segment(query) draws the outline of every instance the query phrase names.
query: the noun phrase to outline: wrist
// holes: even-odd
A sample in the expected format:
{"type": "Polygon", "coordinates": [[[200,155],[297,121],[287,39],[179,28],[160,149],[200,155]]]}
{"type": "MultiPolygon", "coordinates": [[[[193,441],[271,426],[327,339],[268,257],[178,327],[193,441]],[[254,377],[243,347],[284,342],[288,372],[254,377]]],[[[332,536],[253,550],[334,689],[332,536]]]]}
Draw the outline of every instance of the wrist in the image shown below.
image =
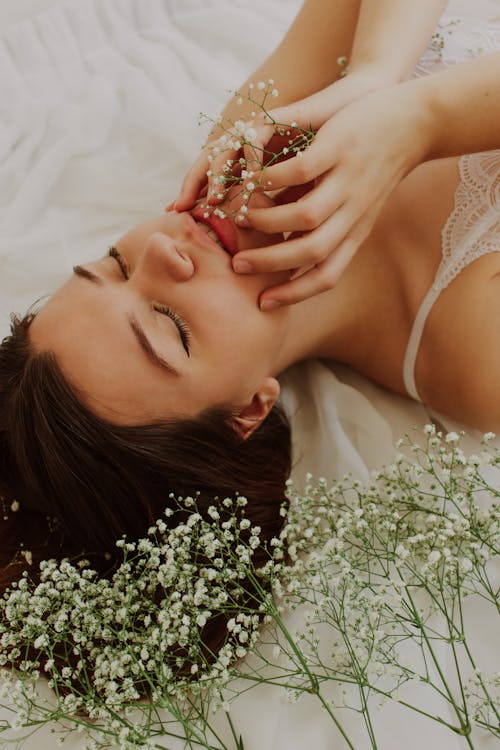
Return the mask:
{"type": "Polygon", "coordinates": [[[406,112],[409,119],[413,148],[409,156],[414,166],[439,157],[436,152],[437,132],[437,123],[435,101],[433,93],[433,87],[429,85],[429,76],[424,79],[415,79],[399,84],[398,87],[403,94],[400,105],[402,110],[406,112]]]}
{"type": "Polygon", "coordinates": [[[385,88],[401,82],[402,78],[398,76],[397,72],[393,69],[379,61],[371,61],[353,60],[348,61],[346,77],[351,78],[353,77],[373,82],[373,89],[385,88]]]}

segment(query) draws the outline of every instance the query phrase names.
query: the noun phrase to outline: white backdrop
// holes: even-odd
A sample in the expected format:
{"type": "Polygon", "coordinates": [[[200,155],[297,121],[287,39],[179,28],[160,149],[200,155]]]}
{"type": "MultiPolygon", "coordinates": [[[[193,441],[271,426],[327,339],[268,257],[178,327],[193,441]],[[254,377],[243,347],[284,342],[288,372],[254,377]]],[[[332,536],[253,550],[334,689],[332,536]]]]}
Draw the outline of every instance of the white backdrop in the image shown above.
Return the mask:
{"type": "MultiPolygon", "coordinates": [[[[51,6],[58,4],[61,0],[1,0],[0,5],[0,30],[20,20],[30,17],[34,14],[51,6]]],[[[494,11],[494,4],[500,5],[500,0],[451,0],[450,7],[454,13],[465,14],[485,13],[491,16],[494,11]]]]}

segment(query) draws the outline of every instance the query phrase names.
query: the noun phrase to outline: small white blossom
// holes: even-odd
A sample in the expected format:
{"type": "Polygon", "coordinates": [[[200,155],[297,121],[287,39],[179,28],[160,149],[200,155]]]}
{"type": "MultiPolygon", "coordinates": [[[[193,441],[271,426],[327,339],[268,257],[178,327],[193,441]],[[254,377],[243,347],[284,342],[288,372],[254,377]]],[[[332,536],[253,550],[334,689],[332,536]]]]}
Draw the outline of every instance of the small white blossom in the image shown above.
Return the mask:
{"type": "Polygon", "coordinates": [[[249,128],[244,132],[244,136],[245,140],[251,143],[252,142],[257,138],[257,131],[253,128],[249,128]]]}

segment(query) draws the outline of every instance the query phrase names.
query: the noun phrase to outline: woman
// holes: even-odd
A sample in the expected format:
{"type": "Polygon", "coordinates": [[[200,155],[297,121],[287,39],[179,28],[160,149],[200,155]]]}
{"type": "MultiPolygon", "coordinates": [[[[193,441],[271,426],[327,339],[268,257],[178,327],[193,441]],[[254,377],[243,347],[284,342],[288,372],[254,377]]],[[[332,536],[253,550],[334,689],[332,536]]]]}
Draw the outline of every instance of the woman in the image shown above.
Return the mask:
{"type": "MultiPolygon", "coordinates": [[[[292,253],[294,241],[284,242],[279,218],[274,233],[264,217],[278,210],[269,196],[257,193],[251,205],[250,224],[256,225],[259,210],[266,233],[225,220],[224,227],[198,202],[157,218],[136,227],[119,239],[106,257],[76,267],[72,278],[37,312],[14,322],[12,335],[2,344],[0,356],[0,494],[8,504],[17,499],[22,509],[10,519],[6,559],[23,541],[36,558],[80,552],[112,553],[114,540],[124,533],[139,536],[162,510],[170,492],[181,495],[201,491],[200,506],[238,491],[248,496],[253,523],[260,525],[267,540],[281,528],[280,508],[290,464],[290,441],[285,419],[275,405],[279,394],[278,374],[291,364],[313,356],[342,360],[396,393],[407,393],[402,367],[415,315],[440,263],[440,233],[452,210],[458,179],[456,158],[428,162],[414,169],[437,145],[456,102],[438,96],[445,113],[439,118],[424,116],[437,89],[418,80],[395,85],[375,64],[352,82],[358,98],[332,118],[344,133],[370,116],[375,136],[385,131],[392,116],[404,112],[397,124],[409,128],[404,138],[397,139],[400,153],[415,141],[409,160],[400,161],[383,186],[370,215],[374,227],[365,238],[366,227],[356,235],[361,246],[335,287],[318,296],[302,286],[300,305],[260,309],[257,301],[270,285],[291,291],[290,269],[309,264],[310,258],[292,253]],[[262,274],[239,275],[232,270],[241,251],[272,245],[283,266],[262,274]],[[44,516],[56,516],[63,528],[62,548],[43,547],[45,536],[40,530],[44,516]],[[382,102],[385,107],[378,120],[374,117],[382,102]],[[427,126],[439,120],[442,129],[427,126]]],[[[440,296],[431,310],[415,366],[419,395],[434,407],[487,430],[500,424],[496,392],[498,361],[494,315],[499,256],[489,253],[464,270],[440,296]],[[470,361],[482,363],[470,374],[470,361]]],[[[339,55],[319,43],[311,18],[323,4],[308,1],[281,49],[268,63],[286,69],[291,44],[305,41],[296,29],[308,29],[309,41],[320,56],[306,57],[319,64],[322,52],[335,60],[356,41],[362,59],[372,59],[362,40],[369,36],[366,23],[358,27],[352,3],[332,4],[339,55]]],[[[429,3],[413,12],[426,22],[405,25],[419,40],[395,63],[396,79],[404,78],[435,23],[436,3],[429,3]]],[[[478,89],[477,79],[491,81],[489,67],[478,60],[477,69],[463,68],[457,85],[455,71],[442,73],[443,90],[458,88],[471,79],[466,90],[478,89]]],[[[334,65],[320,81],[290,76],[299,86],[289,85],[280,103],[285,105],[329,83],[339,72],[334,65]]],[[[489,129],[465,133],[461,148],[475,136],[482,149],[497,145],[489,129]]],[[[382,2],[379,9],[385,31],[394,29],[394,17],[382,2]]],[[[395,160],[386,137],[383,161],[395,160]]],[[[380,167],[368,171],[368,190],[380,167]]],[[[227,194],[224,205],[235,208],[234,194],[227,194]]],[[[491,194],[476,196],[481,207],[491,194]]],[[[336,243],[349,235],[339,228],[336,243]]],[[[287,230],[296,228],[284,213],[287,230]]],[[[291,282],[303,285],[308,273],[291,282]]],[[[273,175],[272,188],[282,186],[273,175]]]]}

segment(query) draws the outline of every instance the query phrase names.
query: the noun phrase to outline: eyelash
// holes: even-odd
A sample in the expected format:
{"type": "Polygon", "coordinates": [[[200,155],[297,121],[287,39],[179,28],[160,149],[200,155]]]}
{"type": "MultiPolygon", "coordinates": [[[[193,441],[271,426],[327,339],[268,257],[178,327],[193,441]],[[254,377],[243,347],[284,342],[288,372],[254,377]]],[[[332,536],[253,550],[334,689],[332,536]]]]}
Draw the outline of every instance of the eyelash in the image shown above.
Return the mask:
{"type": "Polygon", "coordinates": [[[118,250],[115,246],[111,246],[108,252],[108,256],[116,260],[125,279],[129,279],[129,269],[124,257],[118,250]]]}
{"type": "MultiPolygon", "coordinates": [[[[157,303],[152,306],[155,311],[167,316],[174,322],[178,330],[184,348],[188,356],[190,356],[190,349],[189,347],[191,336],[190,330],[186,324],[172,309],[165,305],[157,303]]],[[[117,262],[122,273],[125,279],[129,279],[129,273],[128,264],[123,256],[115,246],[111,246],[108,252],[108,256],[113,258],[117,262]]]]}
{"type": "Polygon", "coordinates": [[[179,332],[183,346],[188,356],[190,355],[190,350],[189,346],[191,337],[190,331],[186,324],[172,309],[165,305],[161,304],[154,304],[153,309],[158,312],[167,316],[174,322],[179,332]]]}

